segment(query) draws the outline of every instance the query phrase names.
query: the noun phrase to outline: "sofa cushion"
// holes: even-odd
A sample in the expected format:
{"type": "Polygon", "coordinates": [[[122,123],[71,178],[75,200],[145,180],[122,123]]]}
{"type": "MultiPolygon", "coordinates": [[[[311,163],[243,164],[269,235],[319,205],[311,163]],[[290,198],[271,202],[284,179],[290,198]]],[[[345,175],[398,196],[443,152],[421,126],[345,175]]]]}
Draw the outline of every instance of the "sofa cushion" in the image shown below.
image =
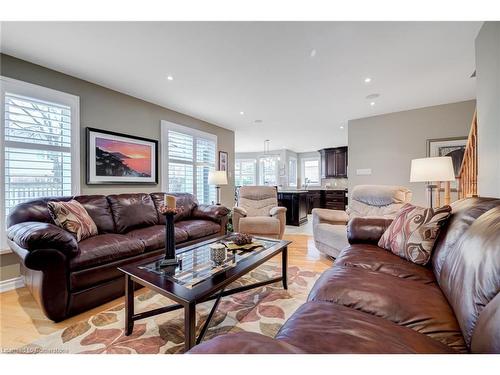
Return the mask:
{"type": "Polygon", "coordinates": [[[418,207],[407,203],[399,212],[382,236],[378,243],[379,246],[405,259],[417,264],[425,265],[429,262],[435,242],[440,232],[441,227],[449,219],[451,212],[451,207],[447,205],[436,209],[418,207]]]}
{"type": "Polygon", "coordinates": [[[364,244],[362,245],[352,245],[344,249],[335,261],[335,266],[355,267],[378,272],[406,279],[422,282],[426,284],[434,284],[436,280],[431,269],[409,262],[375,245],[364,244]]]}
{"type": "Polygon", "coordinates": [[[311,301],[327,301],[348,307],[389,320],[395,323],[415,330],[443,343],[458,351],[463,352],[467,351],[460,328],[453,312],[445,297],[437,285],[427,284],[382,273],[359,268],[335,266],[322,274],[313,287],[308,298],[311,301]]]}
{"type": "Polygon", "coordinates": [[[45,197],[41,198],[38,198],[26,201],[15,206],[9,213],[7,220],[7,228],[16,224],[26,222],[42,222],[54,224],[54,222],[48,210],[47,203],[53,201],[68,201],[72,199],[72,197],[45,197]]]}
{"type": "Polygon", "coordinates": [[[324,302],[309,302],[299,307],[296,311],[281,328],[276,336],[278,340],[288,343],[309,353],[326,353],[331,354],[342,353],[454,353],[451,348],[425,335],[420,334],[411,329],[395,324],[391,321],[340,305],[324,302]]]}
{"type": "MultiPolygon", "coordinates": [[[[165,246],[165,225],[154,225],[154,226],[132,230],[125,235],[132,238],[137,239],[143,242],[145,246],[145,251],[149,251],[164,248],[165,246]]],[[[181,243],[188,240],[188,234],[183,230],[175,226],[175,243],[181,243]]]]}
{"type": "Polygon", "coordinates": [[[306,353],[294,346],[290,345],[285,342],[276,340],[267,336],[253,332],[237,332],[239,333],[227,334],[218,336],[208,341],[203,342],[193,347],[189,352],[192,354],[302,354],[306,353]]]}
{"type": "Polygon", "coordinates": [[[70,268],[73,270],[81,269],[110,262],[116,260],[136,255],[144,252],[145,247],[143,243],[139,240],[118,234],[103,234],[85,239],[78,244],[80,251],[78,255],[70,260],[70,268]]]}
{"type": "Polygon", "coordinates": [[[70,274],[70,288],[72,292],[79,291],[99,286],[99,284],[102,284],[118,278],[123,278],[124,274],[118,268],[118,267],[135,262],[142,261],[147,262],[150,258],[152,262],[156,258],[161,257],[165,252],[161,249],[142,253],[136,255],[116,260],[102,264],[97,264],[87,268],[77,270],[73,270],[70,274]]]}
{"type": "Polygon", "coordinates": [[[277,188],[274,186],[241,186],[238,191],[238,202],[237,206],[242,208],[247,212],[248,216],[268,216],[271,209],[274,207],[278,206],[277,195],[277,188]]]}
{"type": "MultiPolygon", "coordinates": [[[[467,230],[461,243],[451,250],[443,264],[438,282],[443,291],[454,310],[463,332],[466,343],[469,347],[479,319],[490,303],[498,294],[500,290],[500,204],[496,207],[491,209],[483,214],[472,223],[467,230]]],[[[478,340],[494,343],[496,331],[479,333],[478,340]]],[[[500,325],[500,309],[485,319],[491,319],[500,325]]],[[[496,350],[500,350],[500,344],[496,343],[492,347],[496,345],[496,350]]]]}
{"type": "Polygon", "coordinates": [[[500,205],[500,199],[492,198],[475,197],[460,200],[452,203],[452,214],[446,225],[442,229],[441,234],[436,242],[433,254],[432,265],[434,273],[438,280],[440,277],[441,269],[450,251],[456,247],[461,241],[465,233],[469,227],[477,218],[490,209],[500,205]]]}
{"type": "Polygon", "coordinates": [[[239,232],[244,233],[249,233],[259,235],[275,235],[280,233],[280,223],[279,219],[272,217],[261,216],[257,217],[244,217],[239,220],[239,232]]]}
{"type": "MultiPolygon", "coordinates": [[[[188,193],[167,193],[176,197],[176,208],[183,208],[174,216],[174,222],[176,222],[187,219],[191,217],[192,211],[198,204],[196,197],[192,194],[188,193]]],[[[165,193],[159,192],[157,193],[152,193],[150,194],[154,202],[158,215],[159,224],[165,224],[165,216],[159,212],[159,208],[164,202],[164,197],[165,193]]]]}
{"type": "Polygon", "coordinates": [[[220,225],[214,222],[203,220],[184,220],[179,222],[175,223],[175,227],[184,231],[188,234],[188,239],[192,240],[215,234],[219,232],[221,228],[220,225]]]}
{"type": "Polygon", "coordinates": [[[114,223],[110,208],[108,201],[104,195],[85,195],[83,196],[76,196],[74,199],[80,203],[86,210],[96,225],[98,230],[100,234],[105,233],[113,233],[115,230],[114,223]]]}
{"type": "Polygon", "coordinates": [[[142,193],[137,193],[133,194],[109,195],[107,198],[110,204],[111,210],[115,224],[116,232],[119,233],[125,233],[133,229],[154,225],[158,224],[158,214],[152,199],[150,195],[142,193]]]}
{"type": "Polygon", "coordinates": [[[67,202],[60,201],[50,202],[47,205],[50,213],[56,225],[62,228],[75,236],[78,242],[89,237],[97,235],[98,231],[96,225],[83,206],[77,200],[71,200],[67,202]]]}

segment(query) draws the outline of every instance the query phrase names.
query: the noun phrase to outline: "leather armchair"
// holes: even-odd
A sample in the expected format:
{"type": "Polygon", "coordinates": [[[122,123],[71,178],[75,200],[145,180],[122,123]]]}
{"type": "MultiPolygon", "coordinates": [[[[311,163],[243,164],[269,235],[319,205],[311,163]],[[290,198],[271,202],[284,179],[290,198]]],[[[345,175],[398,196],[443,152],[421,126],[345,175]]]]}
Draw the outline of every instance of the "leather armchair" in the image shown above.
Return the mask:
{"type": "Polygon", "coordinates": [[[374,217],[385,219],[392,219],[402,206],[411,200],[412,192],[404,187],[399,186],[377,185],[358,185],[353,189],[349,206],[346,211],[323,209],[313,209],[312,213],[313,217],[313,234],[316,248],[327,255],[336,258],[342,249],[349,245],[346,230],[346,225],[353,218],[374,217]]]}
{"type": "Polygon", "coordinates": [[[277,192],[276,187],[262,186],[243,186],[239,188],[238,203],[233,210],[233,225],[235,232],[249,233],[249,234],[280,239],[283,238],[286,222],[286,207],[278,207],[277,192]]]}

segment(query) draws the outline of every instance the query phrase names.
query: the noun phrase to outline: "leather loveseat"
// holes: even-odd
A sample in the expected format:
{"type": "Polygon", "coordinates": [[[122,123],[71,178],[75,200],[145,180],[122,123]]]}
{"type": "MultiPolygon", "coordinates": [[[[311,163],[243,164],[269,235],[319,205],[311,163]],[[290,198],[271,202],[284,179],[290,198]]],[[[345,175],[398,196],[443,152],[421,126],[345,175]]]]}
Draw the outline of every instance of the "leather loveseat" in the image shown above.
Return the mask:
{"type": "MultiPolygon", "coordinates": [[[[84,206],[98,228],[98,235],[78,242],[70,233],[55,225],[47,209],[47,201],[68,201],[72,197],[55,197],[32,200],[18,205],[11,211],[8,220],[8,244],[20,259],[25,283],[48,318],[58,321],[116,298],[124,294],[124,277],[116,268],[131,262],[157,257],[164,252],[165,240],[165,218],[158,210],[164,199],[164,193],[137,193],[104,196],[100,195],[78,196],[74,198],[84,206]]],[[[177,207],[182,206],[182,211],[175,216],[175,242],[180,247],[225,234],[229,210],[223,206],[200,205],[192,194],[173,194],[177,197],[177,207]]]]}
{"type": "Polygon", "coordinates": [[[310,292],[307,302],[298,309],[281,328],[274,339],[255,333],[245,332],[220,336],[194,347],[191,353],[470,353],[500,353],[500,199],[486,198],[471,198],[453,203],[452,217],[437,239],[431,264],[425,267],[408,262],[377,246],[380,237],[390,223],[390,219],[354,218],[348,224],[349,246],[342,251],[331,268],[322,274],[310,292]]]}

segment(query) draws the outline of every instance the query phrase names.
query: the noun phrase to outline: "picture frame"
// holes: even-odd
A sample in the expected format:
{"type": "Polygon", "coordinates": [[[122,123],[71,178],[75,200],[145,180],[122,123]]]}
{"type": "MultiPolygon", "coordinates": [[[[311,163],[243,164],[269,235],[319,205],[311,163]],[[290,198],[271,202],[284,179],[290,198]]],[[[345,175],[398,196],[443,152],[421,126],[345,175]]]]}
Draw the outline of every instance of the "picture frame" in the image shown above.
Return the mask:
{"type": "Polygon", "coordinates": [[[228,153],[224,151],[219,151],[219,170],[222,171],[227,171],[228,169],[228,153]]]}
{"type": "Polygon", "coordinates": [[[120,133],[88,127],[86,129],[86,180],[87,184],[97,185],[114,184],[158,184],[158,141],[151,139],[120,133]]]}
{"type": "MultiPolygon", "coordinates": [[[[427,157],[437,157],[448,156],[452,157],[453,167],[454,167],[455,177],[458,178],[467,142],[467,136],[460,137],[454,137],[430,139],[427,140],[427,157]]],[[[451,191],[457,191],[458,186],[456,181],[451,182],[451,191]]]]}

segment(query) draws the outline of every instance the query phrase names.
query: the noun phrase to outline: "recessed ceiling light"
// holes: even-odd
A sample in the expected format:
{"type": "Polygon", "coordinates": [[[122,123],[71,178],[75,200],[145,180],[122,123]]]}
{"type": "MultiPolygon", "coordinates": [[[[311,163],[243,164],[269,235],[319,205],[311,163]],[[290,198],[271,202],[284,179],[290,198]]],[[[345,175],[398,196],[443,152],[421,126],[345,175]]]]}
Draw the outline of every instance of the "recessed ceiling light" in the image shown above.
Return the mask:
{"type": "Polygon", "coordinates": [[[173,81],[174,77],[173,79],[173,76],[169,75],[167,76],[167,80],[172,81],[173,81]]]}
{"type": "Polygon", "coordinates": [[[373,102],[370,102],[370,106],[373,106],[371,107],[375,106],[375,102],[371,101],[373,102]]]}
{"type": "Polygon", "coordinates": [[[368,77],[364,79],[365,84],[366,83],[370,83],[372,79],[369,77],[368,77]]]}
{"type": "Polygon", "coordinates": [[[339,128],[343,130],[344,128],[344,126],[339,126],[341,127],[339,128]]]}
{"type": "Polygon", "coordinates": [[[244,115],[244,112],[242,111],[240,111],[240,115],[244,115]]]}
{"type": "Polygon", "coordinates": [[[310,53],[310,57],[314,58],[315,57],[317,52],[316,49],[312,49],[310,53]]]}
{"type": "Polygon", "coordinates": [[[259,119],[255,119],[257,120],[254,120],[254,123],[258,124],[263,123],[263,120],[259,119]]]}

